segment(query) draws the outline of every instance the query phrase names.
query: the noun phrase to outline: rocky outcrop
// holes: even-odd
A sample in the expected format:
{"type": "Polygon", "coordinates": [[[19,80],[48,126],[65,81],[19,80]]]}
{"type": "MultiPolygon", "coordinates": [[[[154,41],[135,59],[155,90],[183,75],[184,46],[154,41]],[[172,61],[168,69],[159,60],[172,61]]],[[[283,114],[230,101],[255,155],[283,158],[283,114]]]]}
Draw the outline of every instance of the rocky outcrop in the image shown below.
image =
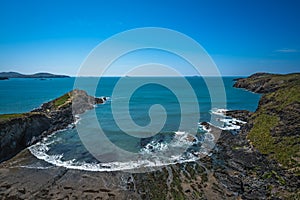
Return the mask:
{"type": "Polygon", "coordinates": [[[270,160],[267,156],[262,154],[252,146],[246,138],[247,134],[244,132],[238,135],[234,135],[227,131],[222,131],[221,135],[211,155],[203,158],[199,161],[172,165],[163,168],[146,174],[138,173],[133,175],[132,183],[130,185],[130,189],[140,195],[142,199],[279,199],[296,198],[299,193],[298,187],[299,181],[297,176],[288,172],[279,166],[277,162],[270,160]]]}
{"type": "Polygon", "coordinates": [[[265,73],[257,73],[252,75],[247,78],[243,78],[235,79],[237,81],[234,83],[234,87],[239,88],[243,88],[256,93],[266,93],[273,92],[281,88],[285,88],[290,86],[292,82],[298,82],[299,80],[300,74],[298,73],[286,75],[273,74],[265,73]]]}
{"type": "Polygon", "coordinates": [[[249,111],[245,110],[229,110],[231,111],[226,111],[225,114],[226,116],[230,116],[230,117],[234,118],[247,122],[253,113],[249,111]]]}
{"type": "MultiPolygon", "coordinates": [[[[259,102],[259,106],[255,112],[234,110],[225,112],[226,115],[248,122],[243,125],[239,134],[234,135],[227,131],[222,131],[215,147],[211,152],[211,156],[203,158],[199,161],[195,162],[173,165],[160,170],[145,174],[135,174],[133,188],[141,195],[143,199],[157,199],[161,198],[166,199],[300,199],[299,157],[300,95],[300,74],[276,75],[262,73],[251,75],[249,78],[237,79],[234,86],[263,94],[259,102]]],[[[207,124],[203,123],[201,125],[205,126],[207,124]]]]}
{"type": "MultiPolygon", "coordinates": [[[[262,177],[277,177],[278,181],[280,181],[281,187],[286,189],[281,194],[288,193],[295,199],[300,198],[300,192],[295,185],[300,185],[299,173],[300,171],[300,154],[299,150],[300,136],[300,80],[300,76],[299,72],[294,74],[281,75],[263,74],[256,74],[244,79],[238,79],[234,86],[247,89],[256,92],[262,93],[262,95],[257,109],[250,117],[247,124],[243,127],[241,132],[254,148],[258,152],[265,157],[263,163],[272,163],[273,169],[262,177]],[[294,195],[292,195],[287,191],[293,191],[294,195]]],[[[288,194],[288,198],[292,198],[288,194]]]]}
{"type": "Polygon", "coordinates": [[[10,158],[14,155],[19,152],[26,147],[32,144],[36,141],[43,137],[43,133],[50,129],[51,123],[49,117],[42,113],[29,113],[24,116],[5,121],[0,123],[0,143],[1,147],[0,156],[0,161],[2,161],[10,158]]]}
{"type": "Polygon", "coordinates": [[[199,124],[203,126],[208,130],[210,128],[210,124],[207,122],[202,122],[199,124]]]}
{"type": "Polygon", "coordinates": [[[299,152],[300,132],[300,82],[300,74],[295,73],[295,74],[282,75],[264,74],[254,74],[248,78],[238,79],[234,85],[236,87],[241,87],[256,92],[263,93],[256,111],[250,118],[246,127],[247,137],[260,152],[266,155],[271,159],[274,159],[284,167],[299,172],[300,158],[299,152]]]}
{"type": "Polygon", "coordinates": [[[32,112],[20,114],[10,114],[0,115],[0,144],[1,148],[0,155],[0,162],[8,159],[15,155],[23,149],[35,143],[44,137],[58,130],[64,129],[74,122],[74,115],[81,114],[88,110],[93,109],[95,104],[104,103],[104,98],[95,98],[88,95],[85,91],[79,90],[74,90],[52,101],[45,103],[39,108],[32,111],[32,112]]]}
{"type": "MultiPolygon", "coordinates": [[[[211,155],[194,162],[176,164],[154,169],[150,172],[145,173],[115,172],[107,172],[103,173],[73,170],[53,166],[45,170],[41,170],[19,167],[15,166],[31,166],[31,163],[38,163],[26,149],[10,160],[0,164],[0,192],[0,198],[30,199],[82,199],[205,199],[300,199],[299,187],[300,181],[297,165],[297,155],[299,155],[299,90],[299,74],[284,75],[256,74],[247,79],[238,79],[235,85],[255,91],[264,92],[259,103],[257,110],[253,113],[246,111],[227,111],[226,115],[248,122],[242,128],[239,134],[234,135],[227,131],[222,131],[214,149],[211,151],[211,155]]],[[[46,117],[50,115],[52,106],[47,105],[43,109],[46,117]]],[[[59,102],[52,104],[62,109],[68,104],[59,102]]],[[[84,109],[78,106],[78,112],[84,109]]],[[[203,127],[209,125],[202,122],[203,127]]],[[[158,140],[164,136],[158,135],[158,140]]],[[[145,144],[150,141],[144,140],[145,144]]]]}

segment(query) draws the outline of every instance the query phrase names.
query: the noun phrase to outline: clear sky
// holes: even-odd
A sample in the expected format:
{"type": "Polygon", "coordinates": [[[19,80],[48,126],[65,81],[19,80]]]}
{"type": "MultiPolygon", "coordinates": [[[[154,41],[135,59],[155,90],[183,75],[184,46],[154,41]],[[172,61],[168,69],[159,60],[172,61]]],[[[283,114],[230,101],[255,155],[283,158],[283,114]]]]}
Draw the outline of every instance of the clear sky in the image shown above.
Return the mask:
{"type": "Polygon", "coordinates": [[[165,27],[181,32],[191,37],[201,44],[211,56],[223,75],[249,75],[255,72],[262,71],[277,73],[286,73],[300,71],[300,1],[296,0],[259,0],[196,0],[192,1],[186,0],[120,0],[76,1],[53,0],[49,1],[31,0],[22,1],[12,0],[0,0],[0,71],[16,71],[26,73],[30,73],[42,71],[62,74],[75,75],[80,65],[92,49],[102,41],[115,34],[129,29],[143,27],[165,27]]]}

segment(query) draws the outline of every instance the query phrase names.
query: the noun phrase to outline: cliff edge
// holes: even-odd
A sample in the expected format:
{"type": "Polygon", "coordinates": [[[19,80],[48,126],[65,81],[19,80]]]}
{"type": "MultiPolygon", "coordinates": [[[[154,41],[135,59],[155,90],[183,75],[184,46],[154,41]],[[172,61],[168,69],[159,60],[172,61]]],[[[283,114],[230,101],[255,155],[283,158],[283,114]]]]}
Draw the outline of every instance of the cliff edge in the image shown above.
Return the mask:
{"type": "Polygon", "coordinates": [[[250,143],[263,154],[268,155],[269,158],[275,160],[283,167],[295,172],[295,173],[299,175],[300,157],[299,145],[300,141],[300,91],[300,74],[298,73],[283,75],[261,73],[257,73],[247,78],[237,79],[233,87],[244,88],[253,92],[262,93],[257,110],[252,115],[247,125],[243,131],[247,132],[247,138],[252,142],[250,143]]]}
{"type": "Polygon", "coordinates": [[[45,103],[39,108],[27,113],[9,114],[4,114],[0,115],[0,162],[11,158],[25,148],[35,143],[44,137],[54,132],[55,131],[63,129],[74,122],[74,115],[83,113],[87,110],[93,109],[95,104],[99,104],[104,102],[104,99],[91,97],[84,90],[73,90],[52,101],[45,103]]]}
{"type": "MultiPolygon", "coordinates": [[[[248,111],[229,111],[225,114],[248,122],[242,128],[239,134],[232,134],[228,131],[223,130],[210,155],[193,162],[170,165],[146,173],[122,172],[95,172],[67,169],[62,167],[52,166],[43,170],[22,167],[42,162],[31,155],[26,148],[10,160],[0,163],[0,191],[0,198],[11,199],[61,199],[65,198],[74,199],[201,199],[300,199],[299,156],[299,74],[278,75],[261,73],[242,79],[237,79],[234,86],[262,94],[257,110],[253,113],[248,111]]],[[[43,105],[40,109],[25,115],[45,115],[46,119],[41,116],[35,116],[40,120],[48,120],[49,116],[56,119],[56,110],[69,108],[70,97],[67,95],[43,105]]],[[[93,102],[92,98],[87,97],[86,100],[78,100],[78,102],[93,102]]],[[[84,107],[78,106],[77,111],[84,111],[84,107]]],[[[61,122],[56,120],[58,127],[61,122]]],[[[56,125],[50,125],[54,130],[56,125]]]]}

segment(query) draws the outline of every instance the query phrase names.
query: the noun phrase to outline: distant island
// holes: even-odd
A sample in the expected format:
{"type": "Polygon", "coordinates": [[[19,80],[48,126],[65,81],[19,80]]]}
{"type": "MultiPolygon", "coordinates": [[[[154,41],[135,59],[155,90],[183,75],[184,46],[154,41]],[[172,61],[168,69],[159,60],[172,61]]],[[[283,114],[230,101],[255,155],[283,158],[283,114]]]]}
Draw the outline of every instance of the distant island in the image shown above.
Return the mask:
{"type": "Polygon", "coordinates": [[[48,73],[40,72],[42,73],[28,74],[23,74],[16,72],[0,72],[0,80],[6,80],[10,78],[69,78],[69,76],[63,75],[59,75],[48,73]]]}

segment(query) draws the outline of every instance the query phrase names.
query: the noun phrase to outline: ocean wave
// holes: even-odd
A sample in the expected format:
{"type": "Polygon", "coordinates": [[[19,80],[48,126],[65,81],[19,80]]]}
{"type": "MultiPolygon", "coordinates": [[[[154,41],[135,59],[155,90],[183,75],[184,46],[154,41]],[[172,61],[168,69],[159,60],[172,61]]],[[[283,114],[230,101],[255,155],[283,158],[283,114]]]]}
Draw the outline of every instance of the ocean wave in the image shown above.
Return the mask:
{"type": "MultiPolygon", "coordinates": [[[[199,159],[198,157],[194,156],[188,159],[181,159],[181,155],[173,155],[169,161],[167,162],[157,159],[151,160],[147,159],[143,160],[137,160],[133,161],[133,160],[126,162],[119,162],[99,163],[95,163],[77,162],[75,159],[71,160],[63,161],[62,159],[63,155],[48,155],[44,152],[39,152],[41,151],[34,149],[36,148],[30,148],[31,153],[38,158],[56,166],[63,167],[70,169],[74,169],[88,171],[97,171],[101,172],[116,171],[132,170],[136,169],[145,168],[160,167],[178,163],[195,161],[199,159]]],[[[39,169],[43,169],[38,167],[37,167],[39,169]]]]}
{"type": "Polygon", "coordinates": [[[39,169],[43,170],[46,169],[50,169],[54,167],[52,166],[43,166],[29,165],[20,165],[22,166],[17,166],[21,168],[34,169],[39,169]]]}
{"type": "Polygon", "coordinates": [[[225,116],[227,115],[225,115],[228,110],[227,109],[219,108],[214,108],[210,110],[211,114],[216,115],[225,116]]]}
{"type": "MultiPolygon", "coordinates": [[[[57,142],[60,142],[60,138],[53,134],[45,138],[40,142],[33,145],[28,148],[33,155],[39,159],[56,166],[64,167],[69,169],[73,169],[89,171],[116,171],[133,170],[157,167],[160,167],[172,164],[188,162],[199,160],[204,155],[210,155],[210,150],[213,149],[217,138],[211,133],[212,126],[217,127],[217,126],[209,122],[209,126],[204,123],[198,123],[198,132],[196,135],[183,131],[175,131],[167,134],[161,133],[164,136],[155,138],[154,136],[150,141],[141,148],[139,152],[139,159],[119,162],[113,162],[101,163],[96,161],[94,162],[79,161],[74,158],[74,159],[65,160],[64,154],[50,155],[51,145],[57,142]],[[170,137],[172,135],[171,139],[167,140],[166,137],[170,137]]],[[[215,115],[220,116],[222,112],[222,117],[216,119],[224,123],[224,126],[218,127],[222,130],[228,130],[232,131],[239,130],[242,124],[245,124],[246,122],[223,115],[226,111],[226,109],[215,109],[211,114],[218,113],[215,115]]],[[[80,120],[78,115],[78,120],[75,120],[75,125],[80,120]]],[[[28,166],[31,167],[35,166],[28,166]]]]}
{"type": "MultiPolygon", "coordinates": [[[[195,161],[200,159],[200,155],[206,155],[209,153],[204,149],[209,146],[214,145],[214,136],[208,132],[201,135],[204,139],[200,140],[195,136],[187,132],[179,131],[173,132],[174,136],[173,140],[169,143],[162,140],[153,140],[144,146],[140,151],[140,159],[136,160],[131,160],[127,162],[116,162],[98,163],[94,163],[80,162],[75,159],[69,160],[63,160],[65,155],[61,154],[53,155],[49,155],[50,145],[60,141],[60,138],[54,138],[54,134],[49,136],[45,138],[40,142],[33,145],[28,148],[31,153],[37,158],[51,164],[55,166],[64,167],[69,169],[73,169],[89,171],[97,171],[101,172],[106,171],[115,171],[134,170],[143,168],[147,168],[160,167],[172,164],[188,162],[195,161]],[[190,152],[186,151],[186,152],[179,151],[171,155],[164,154],[169,150],[179,148],[187,148],[193,145],[197,145],[201,142],[207,143],[205,147],[201,147],[198,151],[190,152]]],[[[44,169],[37,166],[36,169],[44,169]]],[[[26,166],[32,168],[36,168],[33,166],[26,166]]]]}
{"type": "Polygon", "coordinates": [[[180,150],[178,154],[174,153],[173,155],[167,156],[163,156],[168,150],[180,147],[181,148],[185,147],[186,148],[193,144],[197,144],[199,141],[196,137],[186,132],[176,131],[178,132],[174,132],[174,138],[170,144],[163,141],[157,141],[153,140],[143,147],[140,151],[140,159],[136,160],[131,160],[127,162],[116,162],[98,163],[94,163],[80,162],[75,159],[69,160],[63,160],[65,155],[61,154],[53,155],[49,155],[50,145],[56,142],[59,142],[59,138],[53,139],[53,135],[45,138],[40,142],[33,145],[28,148],[31,153],[37,158],[53,165],[70,169],[75,169],[89,171],[118,171],[131,170],[143,168],[147,168],[158,167],[179,163],[195,161],[199,159],[198,155],[192,153],[186,152],[183,154],[180,150]]]}
{"type": "MultiPolygon", "coordinates": [[[[223,123],[223,126],[220,126],[214,125],[215,126],[222,130],[232,131],[232,133],[238,133],[241,128],[241,126],[247,123],[247,122],[237,119],[232,117],[226,116],[226,112],[230,110],[224,109],[213,108],[210,112],[213,115],[220,116],[220,118],[216,118],[216,120],[223,123]]],[[[211,122],[210,124],[213,125],[211,122]]]]}

